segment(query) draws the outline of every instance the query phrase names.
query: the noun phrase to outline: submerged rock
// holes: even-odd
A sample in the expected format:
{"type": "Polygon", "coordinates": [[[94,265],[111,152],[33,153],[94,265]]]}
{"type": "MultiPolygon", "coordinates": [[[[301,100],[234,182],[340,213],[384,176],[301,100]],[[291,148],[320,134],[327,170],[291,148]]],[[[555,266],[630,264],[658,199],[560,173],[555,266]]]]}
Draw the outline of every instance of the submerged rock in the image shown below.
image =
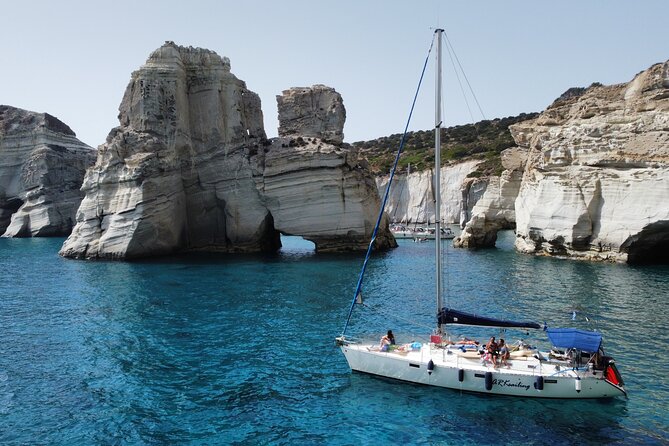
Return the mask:
{"type": "Polygon", "coordinates": [[[76,211],[84,194],[80,190],[86,168],[93,164],[95,157],[94,149],[78,140],[75,134],[67,125],[48,113],[38,113],[0,104],[0,234],[6,237],[61,236],[69,235],[74,225],[76,211]]]}
{"type": "MultiPolygon", "coordinates": [[[[264,131],[259,97],[231,72],[229,60],[205,49],[178,46],[167,41],[162,47],[152,53],[145,65],[133,73],[119,109],[120,126],[111,131],[105,144],[100,147],[97,162],[87,173],[82,189],[86,194],[77,216],[77,225],[61,249],[61,255],[79,258],[132,258],[186,251],[252,252],[277,250],[280,246],[280,233],[299,235],[314,241],[318,250],[338,250],[359,249],[369,241],[379,204],[378,196],[369,192],[371,175],[359,166],[349,149],[328,144],[313,133],[310,123],[303,132],[298,109],[308,114],[311,109],[291,108],[291,130],[279,130],[294,137],[268,141],[264,131]],[[307,144],[304,135],[313,135],[307,144]]],[[[318,134],[336,142],[336,133],[327,125],[318,134]]],[[[379,237],[377,247],[388,247],[395,243],[386,227],[389,238],[379,237]]]]}

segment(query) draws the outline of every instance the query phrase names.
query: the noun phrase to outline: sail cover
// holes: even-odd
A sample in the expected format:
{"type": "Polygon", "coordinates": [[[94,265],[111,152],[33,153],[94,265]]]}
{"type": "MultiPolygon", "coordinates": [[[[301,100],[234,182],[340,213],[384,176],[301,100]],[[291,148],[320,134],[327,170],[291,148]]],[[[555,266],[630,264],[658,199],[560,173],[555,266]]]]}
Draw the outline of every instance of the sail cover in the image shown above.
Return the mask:
{"type": "Polygon", "coordinates": [[[447,308],[443,308],[437,315],[439,325],[440,324],[450,324],[471,325],[480,326],[501,327],[524,328],[531,328],[538,329],[542,327],[538,324],[533,322],[524,322],[503,320],[480,316],[451,309],[447,308]]]}
{"type": "Polygon", "coordinates": [[[602,341],[602,336],[598,333],[589,331],[585,331],[571,328],[549,328],[547,331],[547,335],[555,347],[562,348],[573,348],[587,352],[593,353],[598,351],[602,341]]]}

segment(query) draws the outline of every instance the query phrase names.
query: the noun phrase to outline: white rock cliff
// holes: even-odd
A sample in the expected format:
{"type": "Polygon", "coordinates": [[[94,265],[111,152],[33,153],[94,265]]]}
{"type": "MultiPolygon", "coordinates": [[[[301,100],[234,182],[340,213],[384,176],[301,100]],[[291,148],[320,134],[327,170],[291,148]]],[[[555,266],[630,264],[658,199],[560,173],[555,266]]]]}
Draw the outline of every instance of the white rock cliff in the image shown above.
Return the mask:
{"type": "MultiPolygon", "coordinates": [[[[286,138],[279,138],[273,141],[265,156],[263,174],[258,188],[274,220],[274,228],[284,234],[297,235],[314,242],[320,252],[332,251],[365,250],[379,215],[380,201],[372,175],[358,164],[357,153],[348,147],[334,146],[318,138],[300,138],[296,141],[286,138]]],[[[396,247],[396,243],[388,229],[388,219],[384,218],[376,240],[376,248],[396,247]]]]}
{"type": "MultiPolygon", "coordinates": [[[[434,222],[435,218],[434,194],[432,192],[432,170],[395,176],[386,207],[386,211],[392,221],[399,222],[417,222],[421,223],[434,222]]],[[[441,215],[443,222],[451,224],[459,222],[464,204],[461,189],[464,181],[480,162],[475,160],[441,167],[441,194],[442,198],[441,215]]],[[[377,177],[378,193],[383,197],[389,177],[377,177]]]]}
{"type": "Polygon", "coordinates": [[[504,170],[500,176],[493,176],[483,179],[474,179],[463,184],[463,196],[473,195],[472,190],[480,190],[484,192],[473,194],[478,198],[468,215],[472,217],[465,219],[466,224],[462,232],[454,241],[454,246],[464,248],[479,248],[494,247],[497,237],[497,232],[501,229],[515,229],[515,201],[518,195],[528,150],[518,148],[505,149],[501,154],[504,170]]]}
{"type": "Polygon", "coordinates": [[[75,134],[68,126],[47,113],[37,113],[0,104],[0,234],[6,237],[56,236],[68,235],[74,226],[76,211],[83,197],[80,189],[86,168],[93,164],[95,157],[95,150],[77,139],[75,134]]]}
{"type": "Polygon", "coordinates": [[[517,144],[530,151],[515,207],[517,227],[516,248],[522,252],[568,256],[585,259],[638,262],[651,261],[657,256],[667,257],[666,251],[669,246],[669,123],[669,61],[654,66],[636,76],[630,83],[610,86],[592,86],[580,97],[557,101],[536,119],[513,125],[511,129],[517,144]]]}

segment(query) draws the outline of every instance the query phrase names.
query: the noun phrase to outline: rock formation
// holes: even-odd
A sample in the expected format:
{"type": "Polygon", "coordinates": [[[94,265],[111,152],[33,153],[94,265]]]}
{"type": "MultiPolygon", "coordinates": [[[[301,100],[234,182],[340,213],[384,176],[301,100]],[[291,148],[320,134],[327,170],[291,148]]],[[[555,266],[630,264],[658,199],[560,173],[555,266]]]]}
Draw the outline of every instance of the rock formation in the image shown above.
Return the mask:
{"type": "MultiPolygon", "coordinates": [[[[435,221],[434,195],[432,191],[432,170],[410,173],[409,175],[395,175],[386,208],[388,214],[394,222],[412,222],[425,223],[435,221]]],[[[441,192],[442,200],[441,213],[442,221],[446,223],[458,223],[463,206],[463,197],[460,189],[468,174],[472,172],[480,161],[473,160],[442,167],[441,172],[441,192]]],[[[383,197],[387,184],[388,176],[377,178],[379,194],[383,197]]]]}
{"type": "MultiPolygon", "coordinates": [[[[358,164],[357,153],[348,147],[334,146],[318,138],[299,138],[295,140],[280,138],[273,141],[265,156],[262,181],[259,185],[259,191],[273,217],[274,227],[283,234],[299,235],[315,244],[319,252],[366,249],[378,216],[380,201],[372,175],[358,164]]],[[[396,243],[388,229],[388,221],[386,217],[376,240],[376,246],[380,248],[395,247],[396,243]]]]}
{"type": "MultiPolygon", "coordinates": [[[[152,53],[145,65],[133,73],[119,109],[120,126],[111,131],[105,144],[100,147],[96,165],[87,171],[82,189],[86,194],[78,213],[76,226],[61,250],[62,255],[80,258],[131,258],[194,250],[232,252],[272,251],[280,248],[280,233],[300,235],[315,242],[317,251],[359,249],[369,241],[379,203],[370,175],[356,163],[354,154],[345,148],[328,144],[322,140],[336,141],[343,129],[334,127],[335,117],[319,128],[299,115],[314,110],[304,106],[298,90],[320,101],[327,111],[341,117],[343,110],[341,98],[325,91],[335,92],[325,87],[291,90],[290,97],[280,101],[280,110],[291,119],[280,118],[280,122],[291,122],[290,130],[282,129],[279,134],[292,136],[268,141],[264,133],[259,97],[230,72],[230,61],[209,50],[182,47],[168,42],[152,53]],[[304,134],[296,123],[305,123],[304,134]]],[[[394,241],[387,230],[377,240],[377,247],[391,247],[394,241]]]]}
{"type": "MultiPolygon", "coordinates": [[[[279,135],[285,135],[274,140],[265,154],[262,181],[259,190],[274,220],[274,227],[283,234],[299,235],[315,243],[318,251],[366,250],[378,216],[380,201],[372,174],[359,163],[357,151],[343,144],[343,127],[346,115],[341,95],[331,88],[321,85],[309,87],[292,88],[284,91],[282,96],[277,96],[279,119],[279,135]]],[[[386,217],[376,238],[376,248],[396,247],[396,243],[389,230],[386,217]]]]}
{"type": "Polygon", "coordinates": [[[37,113],[0,104],[0,233],[7,237],[64,236],[70,233],[74,224],[76,211],[83,196],[80,189],[86,168],[93,164],[95,157],[95,150],[77,139],[75,133],[66,125],[56,118],[46,113],[37,113]]]}
{"type": "Polygon", "coordinates": [[[279,119],[279,136],[292,137],[315,137],[334,144],[341,144],[344,138],[343,131],[346,114],[341,96],[332,88],[322,85],[315,85],[308,88],[293,88],[283,91],[283,96],[277,96],[277,100],[279,119]]]}
{"type": "Polygon", "coordinates": [[[669,243],[669,102],[669,61],[654,66],[636,76],[630,83],[610,86],[593,85],[581,95],[557,101],[537,118],[514,125],[511,129],[516,143],[530,152],[515,207],[517,226],[516,248],[523,252],[571,256],[579,258],[637,262],[653,260],[653,256],[660,255],[666,260],[669,243]]]}
{"type": "Polygon", "coordinates": [[[460,191],[462,198],[459,223],[460,227],[464,229],[467,223],[472,217],[474,209],[479,200],[482,198],[488,188],[490,181],[490,177],[471,177],[467,176],[461,185],[460,191]]]}
{"type": "Polygon", "coordinates": [[[518,148],[510,148],[501,152],[502,164],[505,169],[501,176],[493,176],[486,178],[479,178],[469,179],[463,183],[463,203],[474,202],[475,204],[468,213],[463,208],[463,219],[466,223],[462,232],[454,241],[454,247],[471,248],[483,248],[494,247],[497,237],[497,232],[501,229],[515,229],[515,201],[519,191],[527,154],[526,150],[518,148]],[[473,199],[465,200],[473,195],[473,199]]]}

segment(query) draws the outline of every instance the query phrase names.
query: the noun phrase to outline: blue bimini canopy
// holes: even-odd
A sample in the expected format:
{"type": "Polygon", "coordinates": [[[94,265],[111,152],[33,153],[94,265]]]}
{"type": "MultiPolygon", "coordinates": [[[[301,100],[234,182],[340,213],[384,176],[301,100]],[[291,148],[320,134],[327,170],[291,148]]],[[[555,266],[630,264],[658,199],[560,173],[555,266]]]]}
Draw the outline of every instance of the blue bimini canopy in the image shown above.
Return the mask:
{"type": "Polygon", "coordinates": [[[602,340],[601,334],[594,332],[581,330],[570,328],[548,328],[547,331],[548,336],[554,346],[560,348],[573,348],[587,352],[595,353],[599,350],[602,340]]]}

